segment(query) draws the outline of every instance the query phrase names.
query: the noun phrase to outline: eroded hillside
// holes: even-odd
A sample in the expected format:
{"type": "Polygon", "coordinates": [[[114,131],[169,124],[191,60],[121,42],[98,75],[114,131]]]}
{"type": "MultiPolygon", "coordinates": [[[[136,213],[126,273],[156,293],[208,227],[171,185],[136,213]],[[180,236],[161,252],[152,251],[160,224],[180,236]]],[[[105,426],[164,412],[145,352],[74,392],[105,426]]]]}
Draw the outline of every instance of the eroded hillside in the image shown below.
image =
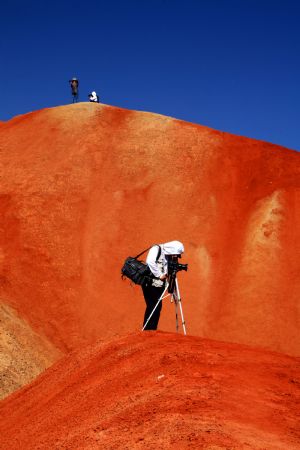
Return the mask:
{"type": "Polygon", "coordinates": [[[22,319],[8,306],[0,303],[0,400],[34,379],[38,375],[56,361],[57,361],[62,354],[46,338],[38,334],[32,330],[26,321],[22,319]]]}
{"type": "MultiPolygon", "coordinates": [[[[144,306],[141,291],[120,280],[120,268],[125,257],[136,254],[151,244],[180,239],[186,246],[185,261],[189,263],[189,272],[179,275],[179,279],[188,333],[228,341],[252,344],[295,355],[300,353],[299,315],[300,276],[300,154],[274,145],[239,137],[158,115],[124,110],[98,104],[81,103],[40,111],[20,116],[0,126],[1,164],[5,174],[2,181],[0,209],[1,217],[1,298],[19,312],[37,332],[45,333],[49,340],[65,352],[87,342],[140,329],[144,306]]],[[[160,326],[161,330],[175,330],[174,306],[165,301],[160,326]]]]}

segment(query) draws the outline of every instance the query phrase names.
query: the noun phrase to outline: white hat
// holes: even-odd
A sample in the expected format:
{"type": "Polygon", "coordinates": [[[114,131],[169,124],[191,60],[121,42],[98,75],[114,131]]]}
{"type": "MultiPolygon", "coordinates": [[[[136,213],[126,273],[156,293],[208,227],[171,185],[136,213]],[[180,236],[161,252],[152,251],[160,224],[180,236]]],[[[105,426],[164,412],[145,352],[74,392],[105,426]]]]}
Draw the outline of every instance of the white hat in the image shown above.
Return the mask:
{"type": "Polygon", "coordinates": [[[184,245],[179,241],[172,241],[162,244],[162,246],[163,250],[166,255],[179,255],[183,253],[184,251],[184,245]]]}

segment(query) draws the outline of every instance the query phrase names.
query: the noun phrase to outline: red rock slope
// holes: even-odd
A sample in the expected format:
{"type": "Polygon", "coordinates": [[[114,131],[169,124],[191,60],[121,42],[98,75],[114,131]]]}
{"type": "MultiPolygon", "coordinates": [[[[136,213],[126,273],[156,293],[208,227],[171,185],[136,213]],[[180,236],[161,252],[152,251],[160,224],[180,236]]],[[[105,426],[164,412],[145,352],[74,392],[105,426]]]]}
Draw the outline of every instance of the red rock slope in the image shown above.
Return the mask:
{"type": "MultiPolygon", "coordinates": [[[[300,355],[299,311],[300,279],[300,154],[277,146],[224,133],[158,115],[124,110],[107,106],[81,103],[41,111],[20,116],[0,126],[1,162],[5,171],[1,187],[0,210],[1,215],[0,256],[1,298],[20,312],[37,331],[43,331],[55,345],[66,351],[86,341],[140,329],[144,306],[140,290],[120,280],[120,268],[125,257],[135,254],[152,243],[178,239],[186,245],[186,260],[190,265],[189,272],[179,276],[188,333],[229,341],[254,344],[294,355],[300,355]]],[[[166,301],[162,313],[161,330],[175,330],[173,305],[166,301]]]]}
{"type": "Polygon", "coordinates": [[[220,343],[195,337],[186,337],[174,334],[149,332],[135,334],[106,343],[98,343],[92,347],[81,349],[65,357],[49,369],[34,382],[1,402],[0,413],[1,417],[0,434],[1,449],[9,450],[88,449],[127,450],[144,449],[172,449],[291,450],[300,449],[299,413],[300,403],[300,359],[239,345],[220,343]]]}

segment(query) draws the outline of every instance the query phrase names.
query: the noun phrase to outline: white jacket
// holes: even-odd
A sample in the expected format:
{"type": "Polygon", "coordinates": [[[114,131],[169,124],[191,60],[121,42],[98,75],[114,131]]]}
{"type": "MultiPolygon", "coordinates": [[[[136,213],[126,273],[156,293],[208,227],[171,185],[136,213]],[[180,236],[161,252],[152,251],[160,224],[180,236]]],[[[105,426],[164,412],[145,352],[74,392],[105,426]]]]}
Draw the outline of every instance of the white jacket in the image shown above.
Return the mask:
{"type": "Polygon", "coordinates": [[[90,102],[98,102],[98,98],[96,93],[94,90],[89,96],[90,102]]]}
{"type": "MultiPolygon", "coordinates": [[[[160,278],[162,276],[167,274],[167,262],[166,255],[180,255],[184,252],[184,248],[183,244],[179,241],[173,241],[162,244],[159,244],[161,248],[161,254],[157,262],[156,261],[159,250],[159,247],[156,245],[151,248],[148,253],[146,260],[146,262],[150,269],[152,273],[156,278],[160,278]]],[[[151,285],[158,287],[162,286],[164,283],[163,281],[158,279],[154,279],[151,285]]]]}

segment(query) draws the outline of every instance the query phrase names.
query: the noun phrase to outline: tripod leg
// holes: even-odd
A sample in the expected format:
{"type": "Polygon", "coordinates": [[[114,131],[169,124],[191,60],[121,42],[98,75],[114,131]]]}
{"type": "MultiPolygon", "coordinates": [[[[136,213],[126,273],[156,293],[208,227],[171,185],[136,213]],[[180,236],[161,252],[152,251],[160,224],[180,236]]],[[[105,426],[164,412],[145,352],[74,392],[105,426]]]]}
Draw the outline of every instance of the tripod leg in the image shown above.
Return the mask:
{"type": "Polygon", "coordinates": [[[176,300],[178,302],[180,310],[182,322],[182,324],[184,335],[188,334],[186,332],[185,321],[184,319],[182,306],[181,299],[179,291],[179,288],[177,278],[176,278],[175,282],[176,300]]]}
{"type": "Polygon", "coordinates": [[[179,304],[181,315],[182,321],[182,325],[184,333],[184,335],[188,334],[186,332],[185,321],[184,319],[182,307],[181,300],[179,300],[179,304]]]}
{"type": "Polygon", "coordinates": [[[148,323],[155,311],[159,304],[162,300],[163,299],[166,292],[168,288],[168,283],[166,283],[166,286],[163,292],[155,306],[152,311],[147,320],[142,329],[143,332],[148,323]]]}
{"type": "Polygon", "coordinates": [[[175,303],[175,307],[176,323],[176,332],[178,333],[179,328],[178,321],[178,306],[176,298],[174,302],[175,303]]]}

